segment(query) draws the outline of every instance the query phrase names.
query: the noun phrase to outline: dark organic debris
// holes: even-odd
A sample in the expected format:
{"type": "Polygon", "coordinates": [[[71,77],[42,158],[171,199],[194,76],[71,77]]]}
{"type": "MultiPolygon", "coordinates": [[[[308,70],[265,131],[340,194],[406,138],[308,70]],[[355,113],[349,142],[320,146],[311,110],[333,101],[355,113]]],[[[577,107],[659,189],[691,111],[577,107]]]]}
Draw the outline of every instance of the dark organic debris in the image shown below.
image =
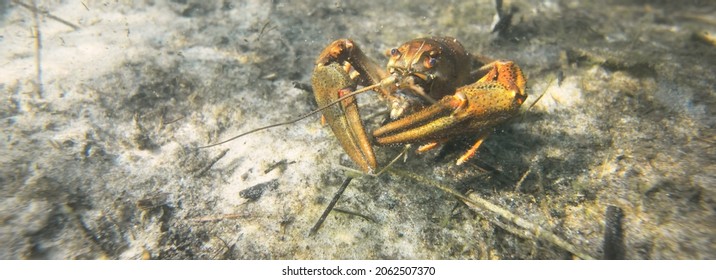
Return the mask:
{"type": "Polygon", "coordinates": [[[623,210],[618,207],[610,205],[606,210],[604,241],[603,246],[604,254],[603,258],[607,260],[615,260],[624,259],[624,246],[622,226],[623,210]]]}
{"type": "Polygon", "coordinates": [[[143,210],[148,211],[168,204],[169,197],[169,193],[157,193],[148,195],[141,199],[136,202],[137,206],[138,207],[143,210]]]}
{"type": "Polygon", "coordinates": [[[496,14],[495,15],[491,27],[492,33],[496,33],[499,35],[503,35],[510,28],[512,21],[512,17],[517,11],[516,7],[512,6],[509,6],[505,9],[503,9],[503,4],[501,0],[496,0],[495,3],[496,14]]]}
{"type": "Polygon", "coordinates": [[[246,199],[250,201],[255,201],[259,199],[263,194],[267,190],[273,190],[277,188],[279,184],[277,179],[273,179],[273,180],[255,185],[239,192],[239,196],[246,199]]]}
{"type": "Polygon", "coordinates": [[[264,172],[264,174],[266,174],[277,168],[283,172],[286,168],[288,164],[292,164],[296,162],[297,161],[293,161],[289,162],[285,159],[278,162],[271,164],[264,172]]]}

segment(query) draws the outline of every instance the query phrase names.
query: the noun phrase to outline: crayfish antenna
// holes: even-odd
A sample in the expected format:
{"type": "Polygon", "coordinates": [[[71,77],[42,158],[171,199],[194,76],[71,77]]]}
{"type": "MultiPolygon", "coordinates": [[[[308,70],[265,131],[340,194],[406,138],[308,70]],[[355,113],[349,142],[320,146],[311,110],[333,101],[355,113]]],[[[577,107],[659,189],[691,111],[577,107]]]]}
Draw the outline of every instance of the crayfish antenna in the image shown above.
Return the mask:
{"type": "Polygon", "coordinates": [[[302,120],[322,111],[346,99],[357,95],[374,89],[380,87],[386,86],[390,84],[396,82],[394,78],[389,77],[380,82],[360,89],[344,95],[332,102],[328,104],[296,118],[285,122],[281,122],[253,129],[235,136],[223,141],[216,143],[204,146],[199,147],[196,149],[203,149],[212,147],[224,144],[242,137],[248,135],[261,131],[276,127],[292,124],[302,120]]]}

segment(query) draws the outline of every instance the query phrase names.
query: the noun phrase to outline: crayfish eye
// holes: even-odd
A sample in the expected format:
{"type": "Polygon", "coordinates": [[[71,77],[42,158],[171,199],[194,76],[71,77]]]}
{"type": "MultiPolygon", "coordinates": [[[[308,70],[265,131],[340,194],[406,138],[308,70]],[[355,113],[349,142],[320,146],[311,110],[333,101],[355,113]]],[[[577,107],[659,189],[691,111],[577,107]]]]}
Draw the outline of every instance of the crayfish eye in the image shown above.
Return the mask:
{"type": "Polygon", "coordinates": [[[390,55],[392,56],[396,56],[400,54],[399,50],[396,48],[392,48],[390,51],[390,55]]]}
{"type": "Polygon", "coordinates": [[[430,68],[434,67],[437,62],[437,59],[431,57],[424,60],[424,66],[429,69],[430,68]]]}

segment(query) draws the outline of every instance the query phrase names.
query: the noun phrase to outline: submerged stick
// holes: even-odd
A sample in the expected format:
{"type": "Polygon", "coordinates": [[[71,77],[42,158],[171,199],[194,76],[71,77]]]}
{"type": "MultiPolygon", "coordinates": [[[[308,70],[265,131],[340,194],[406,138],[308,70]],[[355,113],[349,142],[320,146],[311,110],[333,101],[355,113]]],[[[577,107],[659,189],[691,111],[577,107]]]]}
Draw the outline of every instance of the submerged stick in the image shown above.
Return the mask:
{"type": "MultiPolygon", "coordinates": [[[[33,5],[29,5],[20,1],[16,0],[12,0],[12,2],[36,13],[42,13],[49,18],[59,22],[63,24],[76,30],[80,29],[80,27],[54,15],[48,12],[43,12],[38,9],[36,4],[36,0],[33,1],[33,5]]],[[[89,10],[86,5],[85,7],[88,11],[89,10]]]]}
{"type": "Polygon", "coordinates": [[[608,260],[620,260],[625,258],[625,247],[623,237],[622,220],[624,216],[623,210],[617,206],[609,205],[606,210],[605,217],[605,225],[603,247],[603,259],[608,260]]]}
{"type": "Polygon", "coordinates": [[[42,40],[40,28],[39,23],[39,14],[37,9],[36,0],[33,0],[31,9],[33,13],[33,20],[35,40],[34,48],[35,50],[35,65],[37,89],[37,93],[40,98],[42,98],[43,92],[42,76],[41,65],[41,58],[42,40]]]}
{"type": "Polygon", "coordinates": [[[320,228],[328,215],[334,207],[338,200],[345,190],[350,182],[352,181],[353,177],[347,177],[344,181],[339,189],[336,193],[326,209],[325,209],[323,213],[315,225],[311,228],[309,232],[309,236],[313,236],[320,228]]]}
{"type": "Polygon", "coordinates": [[[507,220],[524,230],[522,231],[518,230],[510,226],[505,227],[500,223],[496,223],[488,217],[483,217],[494,224],[513,234],[524,237],[534,236],[538,239],[547,241],[565,250],[582,259],[595,259],[589,254],[557,236],[551,232],[516,215],[503,208],[484,199],[473,193],[468,197],[436,181],[421,176],[412,172],[394,169],[390,169],[388,172],[399,176],[409,178],[424,184],[430,185],[442,190],[454,196],[465,203],[471,208],[478,209],[478,215],[482,211],[488,211],[497,215],[497,216],[507,220]]]}
{"type": "Polygon", "coordinates": [[[368,215],[363,214],[353,211],[343,209],[339,208],[334,208],[333,211],[350,215],[352,215],[360,217],[370,222],[377,223],[377,221],[371,217],[367,216],[368,215]]]}

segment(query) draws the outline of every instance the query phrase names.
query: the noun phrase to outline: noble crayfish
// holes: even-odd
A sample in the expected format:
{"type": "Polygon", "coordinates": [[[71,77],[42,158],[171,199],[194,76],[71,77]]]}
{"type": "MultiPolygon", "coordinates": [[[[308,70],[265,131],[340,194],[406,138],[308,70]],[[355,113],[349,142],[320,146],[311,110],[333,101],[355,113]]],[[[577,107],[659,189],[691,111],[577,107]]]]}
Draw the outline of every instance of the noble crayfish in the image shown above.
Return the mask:
{"type": "Polygon", "coordinates": [[[457,136],[468,134],[477,134],[477,142],[457,160],[457,165],[462,164],[471,158],[494,127],[515,115],[526,98],[525,87],[526,80],[518,66],[511,61],[499,60],[487,63],[469,54],[456,39],[448,37],[434,37],[410,40],[397,48],[390,49],[386,54],[389,58],[386,70],[382,69],[362,52],[356,43],[348,39],[339,39],[327,46],[318,57],[312,77],[312,86],[318,105],[325,109],[323,115],[342,147],[353,161],[366,173],[373,173],[377,168],[376,158],[366,130],[360,117],[354,93],[359,85],[377,92],[390,105],[390,122],[372,132],[373,141],[380,145],[416,143],[424,144],[417,149],[424,152],[457,136]],[[331,106],[335,101],[341,104],[331,106]]]}

